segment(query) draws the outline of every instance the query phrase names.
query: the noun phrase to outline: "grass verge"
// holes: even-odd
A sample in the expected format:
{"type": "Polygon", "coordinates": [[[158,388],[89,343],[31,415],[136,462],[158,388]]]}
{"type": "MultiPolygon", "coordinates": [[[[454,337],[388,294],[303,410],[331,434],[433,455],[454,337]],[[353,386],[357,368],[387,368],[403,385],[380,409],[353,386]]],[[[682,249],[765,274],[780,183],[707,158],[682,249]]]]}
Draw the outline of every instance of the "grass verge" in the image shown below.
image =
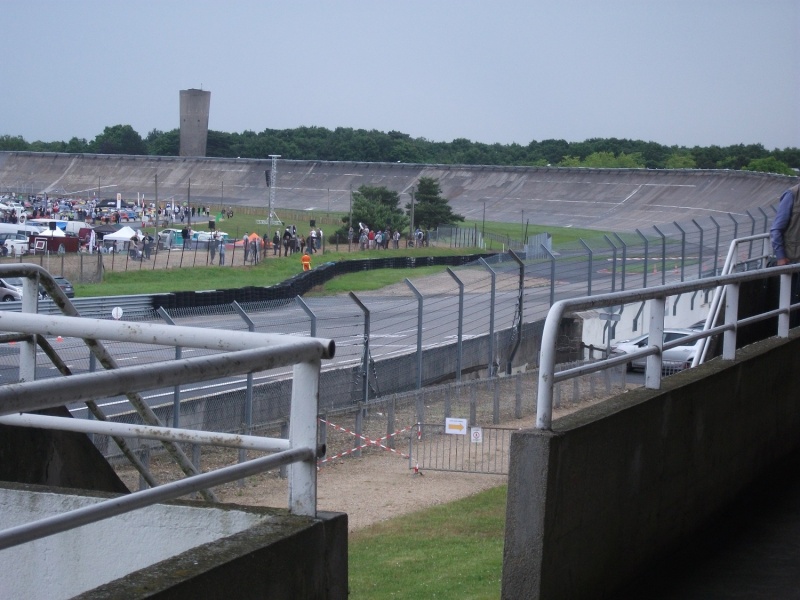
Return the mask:
{"type": "Polygon", "coordinates": [[[428,598],[491,599],[500,598],[507,486],[500,486],[464,499],[386,521],[349,535],[349,575],[351,600],[376,600],[408,598],[428,598]]]}

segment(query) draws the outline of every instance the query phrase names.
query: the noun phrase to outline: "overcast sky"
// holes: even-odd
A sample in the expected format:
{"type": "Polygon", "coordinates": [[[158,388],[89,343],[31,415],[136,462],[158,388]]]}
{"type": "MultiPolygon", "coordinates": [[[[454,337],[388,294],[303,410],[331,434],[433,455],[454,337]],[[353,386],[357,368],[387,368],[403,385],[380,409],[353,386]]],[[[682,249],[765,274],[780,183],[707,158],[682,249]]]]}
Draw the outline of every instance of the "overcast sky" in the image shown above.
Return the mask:
{"type": "Polygon", "coordinates": [[[210,129],[231,133],[312,126],[402,132],[416,138],[448,142],[458,138],[487,143],[522,144],[549,139],[629,138],[687,147],[759,143],[770,149],[800,146],[800,0],[374,0],[282,1],[252,0],[2,0],[0,40],[0,135],[22,136],[27,141],[67,141],[74,136],[92,141],[107,126],[130,125],[144,137],[153,129],[166,131],[179,128],[179,89],[200,88],[211,92],[210,129]]]}

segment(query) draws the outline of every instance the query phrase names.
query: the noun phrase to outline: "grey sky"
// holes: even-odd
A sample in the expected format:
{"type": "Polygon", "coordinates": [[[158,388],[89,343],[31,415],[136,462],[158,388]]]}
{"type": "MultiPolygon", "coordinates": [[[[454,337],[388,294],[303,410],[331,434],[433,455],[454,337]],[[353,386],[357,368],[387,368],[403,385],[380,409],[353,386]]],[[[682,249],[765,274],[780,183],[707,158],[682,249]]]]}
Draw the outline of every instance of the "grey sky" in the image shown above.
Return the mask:
{"type": "Polygon", "coordinates": [[[107,126],[128,123],[144,137],[153,129],[167,131],[178,127],[179,90],[195,87],[211,91],[210,129],[228,132],[317,126],[397,131],[439,142],[462,138],[486,143],[521,144],[553,138],[573,142],[595,137],[640,139],[669,145],[700,146],[761,143],[768,149],[800,146],[800,0],[501,0],[289,1],[127,0],[2,0],[0,134],[20,135],[28,141],[66,141],[74,136],[91,140],[107,126]]]}

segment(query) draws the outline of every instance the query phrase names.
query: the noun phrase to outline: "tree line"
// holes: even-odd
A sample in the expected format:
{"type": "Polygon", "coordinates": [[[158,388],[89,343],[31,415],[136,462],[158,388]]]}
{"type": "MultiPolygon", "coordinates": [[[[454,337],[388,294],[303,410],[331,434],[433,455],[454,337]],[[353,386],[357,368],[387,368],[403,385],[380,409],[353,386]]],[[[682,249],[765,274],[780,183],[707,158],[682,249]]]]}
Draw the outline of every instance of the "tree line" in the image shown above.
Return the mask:
{"type": "MultiPolygon", "coordinates": [[[[594,138],[579,142],[551,139],[521,144],[486,144],[461,138],[448,142],[436,142],[395,131],[386,132],[347,128],[299,127],[285,130],[266,129],[259,133],[251,131],[229,133],[212,130],[208,132],[206,156],[210,157],[267,159],[270,154],[279,154],[284,159],[303,160],[511,166],[576,166],[602,168],[713,169],[747,170],[795,175],[800,167],[800,148],[767,150],[762,144],[699,147],[668,146],[648,141],[608,138],[594,138]]],[[[28,142],[20,136],[0,135],[0,151],[13,151],[170,156],[179,156],[179,128],[165,132],[154,129],[144,138],[129,125],[108,126],[91,141],[75,137],[66,142],[28,142]]]]}

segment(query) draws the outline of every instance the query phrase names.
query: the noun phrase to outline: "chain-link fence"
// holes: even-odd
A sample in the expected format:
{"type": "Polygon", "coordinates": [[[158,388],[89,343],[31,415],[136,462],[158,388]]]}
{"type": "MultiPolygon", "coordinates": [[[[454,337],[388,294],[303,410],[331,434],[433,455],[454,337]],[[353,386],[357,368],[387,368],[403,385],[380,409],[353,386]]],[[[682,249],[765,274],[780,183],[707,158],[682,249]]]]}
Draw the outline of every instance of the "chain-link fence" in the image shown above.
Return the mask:
{"type": "MultiPolygon", "coordinates": [[[[526,366],[530,372],[537,366],[541,323],[554,300],[653,285],[716,274],[723,261],[731,239],[769,229],[768,213],[760,210],[762,216],[711,218],[706,226],[695,223],[600,237],[544,250],[544,256],[499,254],[450,268],[439,276],[409,279],[386,290],[347,296],[214,303],[195,292],[184,292],[178,305],[123,319],[162,319],[181,325],[308,335],[336,340],[336,358],[322,368],[319,411],[324,415],[329,457],[365,451],[385,451],[382,445],[407,454],[408,429],[419,423],[440,423],[449,415],[468,419],[472,423],[495,426],[531,413],[536,391],[517,392],[515,377],[505,377],[526,366]]],[[[195,388],[186,387],[155,389],[146,399],[164,423],[192,429],[279,434],[287,419],[291,385],[289,373],[278,369],[195,388]]],[[[55,274],[82,281],[108,268],[109,255],[45,255],[31,258],[55,274]]],[[[108,346],[119,361],[156,362],[187,356],[173,346],[145,347],[136,344],[114,343],[108,346]]],[[[613,392],[615,385],[598,375],[557,388],[556,403],[575,403],[585,396],[613,392]]],[[[50,341],[74,373],[97,369],[82,341],[57,337],[50,341]]],[[[564,324],[559,344],[562,362],[582,357],[579,318],[564,324]]],[[[111,418],[134,423],[140,420],[122,397],[103,403],[111,418]]],[[[0,378],[14,382],[17,365],[13,348],[5,347],[0,355],[0,378]]],[[[745,245],[737,257],[745,269],[764,248],[745,245]]],[[[37,377],[55,376],[48,357],[37,358],[37,377]]],[[[112,440],[97,438],[96,443],[109,457],[117,453],[112,440]]],[[[88,418],[86,407],[69,407],[77,418],[88,418]]],[[[632,318],[641,321],[641,307],[630,307],[632,318]]]]}

